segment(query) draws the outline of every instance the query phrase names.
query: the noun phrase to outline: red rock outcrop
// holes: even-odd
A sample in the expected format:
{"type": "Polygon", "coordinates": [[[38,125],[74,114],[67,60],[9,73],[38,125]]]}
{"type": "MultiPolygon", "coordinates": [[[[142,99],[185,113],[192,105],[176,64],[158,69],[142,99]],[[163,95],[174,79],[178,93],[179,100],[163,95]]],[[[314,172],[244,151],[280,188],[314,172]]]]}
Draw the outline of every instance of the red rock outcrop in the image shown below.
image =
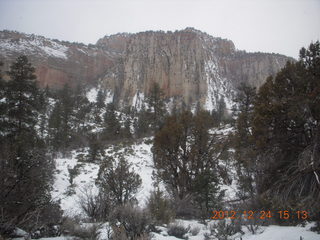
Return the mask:
{"type": "Polygon", "coordinates": [[[107,89],[114,93],[114,100],[117,105],[136,105],[137,97],[147,95],[153,83],[157,81],[165,93],[166,97],[174,99],[180,104],[185,103],[189,105],[200,103],[210,109],[215,107],[220,98],[224,97],[229,104],[236,87],[240,82],[246,82],[259,87],[269,75],[273,75],[283,67],[287,61],[292,59],[279,54],[257,53],[248,53],[236,50],[232,41],[214,37],[189,27],[184,30],[174,32],[150,31],[134,34],[123,33],[105,37],[101,39],[94,45],[87,45],[47,39],[43,37],[15,32],[5,31],[0,32],[0,58],[5,64],[3,71],[8,69],[11,62],[19,55],[26,54],[35,67],[37,76],[41,86],[61,87],[66,83],[72,86],[81,83],[94,85],[98,82],[107,89]]]}

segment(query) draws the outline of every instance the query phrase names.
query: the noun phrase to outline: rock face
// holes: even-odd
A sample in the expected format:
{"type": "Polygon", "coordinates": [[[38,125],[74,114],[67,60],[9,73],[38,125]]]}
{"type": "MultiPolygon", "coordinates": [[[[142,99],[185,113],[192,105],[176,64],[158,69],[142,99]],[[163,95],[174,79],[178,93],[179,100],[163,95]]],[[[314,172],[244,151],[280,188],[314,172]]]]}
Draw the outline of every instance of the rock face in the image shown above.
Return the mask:
{"type": "Polygon", "coordinates": [[[78,82],[91,83],[98,82],[113,94],[115,103],[122,106],[127,105],[137,106],[148,93],[153,83],[157,82],[165,92],[165,96],[179,106],[183,103],[191,106],[199,103],[207,109],[214,109],[222,97],[230,107],[232,97],[237,86],[241,82],[246,82],[259,87],[268,76],[274,74],[283,67],[288,60],[294,60],[282,55],[263,53],[248,53],[236,50],[232,41],[213,37],[207,34],[191,28],[180,31],[172,32],[152,31],[133,34],[119,34],[108,36],[98,40],[97,44],[88,46],[81,44],[61,42],[57,40],[49,40],[42,37],[11,32],[0,32],[0,59],[9,62],[19,54],[23,53],[29,56],[32,62],[36,67],[36,73],[41,84],[59,87],[65,83],[74,84],[78,82]]]}
{"type": "Polygon", "coordinates": [[[79,83],[92,83],[96,82],[98,78],[104,76],[106,70],[112,68],[113,65],[117,56],[105,50],[98,48],[94,45],[87,45],[76,43],[63,42],[56,40],[52,40],[39,36],[31,35],[9,31],[2,31],[0,34],[0,59],[4,64],[4,70],[8,70],[11,63],[21,54],[27,55],[29,59],[36,69],[36,74],[41,86],[61,87],[66,83],[72,86],[76,85],[79,83]]]}

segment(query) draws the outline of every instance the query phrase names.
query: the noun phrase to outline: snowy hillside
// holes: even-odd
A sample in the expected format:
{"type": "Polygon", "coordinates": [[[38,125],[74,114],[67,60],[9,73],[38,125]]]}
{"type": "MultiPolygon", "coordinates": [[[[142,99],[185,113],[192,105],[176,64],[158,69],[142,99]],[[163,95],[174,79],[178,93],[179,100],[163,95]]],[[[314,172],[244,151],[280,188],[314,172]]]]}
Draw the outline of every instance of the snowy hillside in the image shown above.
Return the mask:
{"type": "MultiPolygon", "coordinates": [[[[79,217],[86,218],[79,204],[79,197],[83,195],[87,190],[94,194],[98,194],[98,189],[95,184],[99,170],[99,164],[84,162],[83,160],[87,153],[88,149],[81,149],[83,150],[73,151],[70,156],[66,158],[58,157],[56,160],[56,168],[54,188],[52,192],[53,199],[60,200],[60,204],[65,216],[79,217]],[[70,179],[70,173],[73,169],[77,169],[76,173],[71,184],[70,179]]],[[[144,138],[141,142],[132,144],[117,144],[109,146],[105,150],[106,156],[113,157],[116,161],[120,156],[124,156],[132,165],[134,169],[140,176],[142,180],[142,186],[136,196],[140,206],[144,207],[149,196],[150,192],[153,188],[152,172],[154,171],[151,151],[152,143],[152,138],[144,138]]],[[[302,239],[315,240],[319,240],[319,235],[309,230],[315,224],[311,223],[304,226],[291,227],[279,226],[272,226],[259,227],[253,235],[246,226],[242,226],[242,233],[235,234],[227,239],[240,240],[273,240],[298,239],[302,236],[302,239]]],[[[182,226],[189,231],[184,236],[191,240],[197,240],[209,238],[213,240],[218,238],[214,237],[218,234],[217,225],[220,221],[207,219],[205,224],[195,220],[182,220],[177,219],[174,224],[182,226]]],[[[225,191],[225,201],[236,199],[237,183],[234,178],[235,174],[231,161],[228,164],[220,160],[221,167],[228,167],[232,178],[231,184],[225,184],[221,183],[221,189],[225,191]],[[227,166],[222,165],[227,164],[227,166]]],[[[169,235],[170,226],[157,226],[158,232],[151,233],[152,239],[159,240],[176,240],[180,239],[169,235]]],[[[213,129],[209,132],[223,137],[234,130],[230,126],[222,129],[213,129]]],[[[108,228],[108,224],[104,224],[100,226],[100,231],[99,240],[107,239],[106,232],[108,228]]],[[[59,240],[67,239],[62,237],[53,239],[59,240]]]]}
{"type": "Polygon", "coordinates": [[[9,55],[13,53],[23,53],[27,55],[31,55],[36,54],[43,56],[47,56],[59,58],[63,59],[67,59],[67,54],[68,48],[57,41],[47,39],[43,37],[30,34],[31,35],[25,34],[25,38],[9,39],[2,36],[6,33],[1,32],[0,39],[0,49],[1,49],[0,53],[4,55],[9,55]]]}
{"type": "MultiPolygon", "coordinates": [[[[55,200],[59,200],[61,201],[60,205],[66,216],[75,216],[79,215],[85,217],[83,212],[81,210],[79,203],[79,196],[83,195],[88,188],[92,193],[97,194],[98,190],[95,185],[95,181],[97,178],[99,170],[99,163],[89,163],[79,160],[87,154],[87,149],[79,151],[72,151],[70,158],[58,158],[55,160],[56,164],[55,181],[53,186],[52,197],[55,200]],[[73,178],[72,185],[70,181],[70,169],[72,172],[72,169],[76,169],[76,176],[73,178]]],[[[111,146],[105,149],[106,156],[113,157],[116,161],[121,156],[123,156],[132,164],[134,169],[140,176],[142,180],[142,186],[136,197],[140,205],[144,206],[150,192],[153,188],[152,172],[153,168],[151,148],[151,138],[146,138],[140,143],[127,146],[111,146]]]]}

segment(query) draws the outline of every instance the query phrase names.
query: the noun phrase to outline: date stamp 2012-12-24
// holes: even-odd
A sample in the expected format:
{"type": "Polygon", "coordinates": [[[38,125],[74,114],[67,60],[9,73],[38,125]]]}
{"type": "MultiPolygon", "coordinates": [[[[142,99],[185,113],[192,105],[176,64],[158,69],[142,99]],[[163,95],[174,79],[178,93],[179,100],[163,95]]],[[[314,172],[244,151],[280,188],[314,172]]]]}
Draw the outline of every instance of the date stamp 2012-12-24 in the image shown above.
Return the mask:
{"type": "Polygon", "coordinates": [[[284,210],[274,211],[268,210],[254,211],[250,210],[240,211],[229,210],[225,211],[221,210],[213,210],[215,211],[211,211],[212,215],[210,219],[218,220],[227,219],[253,219],[258,218],[263,220],[264,219],[268,219],[275,218],[287,220],[289,219],[304,220],[308,220],[309,218],[309,213],[306,211],[294,211],[284,210]]]}

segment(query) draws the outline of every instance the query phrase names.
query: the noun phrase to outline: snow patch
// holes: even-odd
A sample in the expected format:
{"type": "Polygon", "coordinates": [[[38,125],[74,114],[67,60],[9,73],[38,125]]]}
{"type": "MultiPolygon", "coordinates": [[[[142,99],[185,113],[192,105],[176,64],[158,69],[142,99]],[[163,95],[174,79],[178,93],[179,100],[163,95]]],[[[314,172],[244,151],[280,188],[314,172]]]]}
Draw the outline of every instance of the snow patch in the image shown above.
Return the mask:
{"type": "Polygon", "coordinates": [[[71,158],[59,158],[55,159],[56,165],[56,171],[54,175],[55,179],[53,186],[53,190],[51,193],[52,199],[56,201],[60,201],[61,208],[64,212],[64,214],[70,216],[83,215],[79,205],[79,196],[83,195],[85,190],[89,188],[92,193],[97,193],[97,188],[95,185],[95,181],[98,175],[99,165],[94,163],[80,162],[75,158],[79,153],[74,152],[73,150],[71,158]],[[71,185],[69,169],[74,169],[78,167],[79,173],[75,175],[71,185]]]}
{"type": "Polygon", "coordinates": [[[217,110],[220,99],[222,99],[225,101],[227,110],[231,110],[233,104],[232,99],[232,90],[230,91],[232,88],[231,85],[226,78],[222,78],[219,72],[218,65],[213,61],[215,60],[208,60],[205,64],[205,69],[207,85],[207,92],[206,99],[204,107],[207,111],[217,110]]]}
{"type": "Polygon", "coordinates": [[[86,96],[89,101],[89,102],[94,103],[95,103],[97,98],[98,90],[97,88],[92,88],[87,92],[86,96]]]}
{"type": "Polygon", "coordinates": [[[105,103],[106,105],[113,102],[114,94],[111,90],[107,90],[106,95],[105,103]]]}
{"type": "Polygon", "coordinates": [[[137,91],[133,98],[132,103],[132,105],[131,106],[135,108],[138,111],[140,111],[142,107],[142,106],[144,103],[145,98],[144,93],[142,93],[138,91],[137,91]]]}
{"type": "Polygon", "coordinates": [[[45,56],[49,56],[58,58],[67,59],[67,55],[68,47],[65,46],[55,41],[43,38],[44,37],[35,36],[33,38],[27,39],[12,40],[8,39],[0,39],[0,48],[2,53],[11,52],[23,52],[26,54],[40,54],[45,56]]]}

